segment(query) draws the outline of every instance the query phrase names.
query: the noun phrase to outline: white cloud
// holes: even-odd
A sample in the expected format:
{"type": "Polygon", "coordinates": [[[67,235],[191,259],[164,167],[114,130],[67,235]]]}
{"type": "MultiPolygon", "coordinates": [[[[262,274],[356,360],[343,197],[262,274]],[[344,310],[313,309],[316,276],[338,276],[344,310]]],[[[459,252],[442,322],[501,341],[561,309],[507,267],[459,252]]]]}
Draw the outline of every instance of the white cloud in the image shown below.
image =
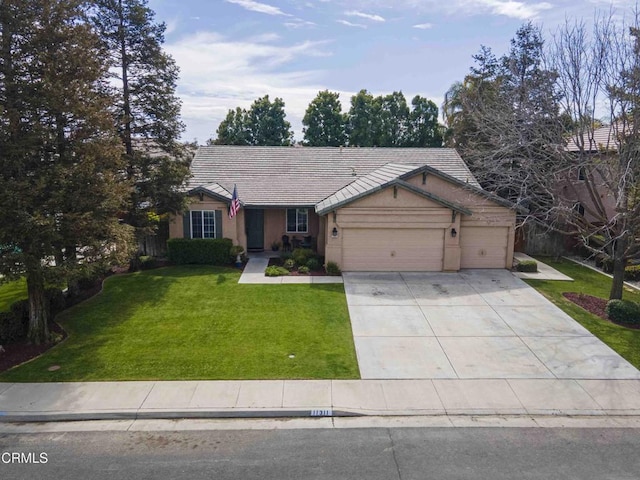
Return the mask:
{"type": "Polygon", "coordinates": [[[327,49],[328,41],[308,41],[285,45],[274,44],[277,36],[269,34],[238,40],[228,38],[214,32],[199,32],[164,46],[181,68],[178,93],[183,103],[182,116],[187,126],[184,138],[190,140],[197,137],[201,143],[211,137],[229,110],[237,107],[248,108],[254,100],[267,94],[272,99],[276,97],[284,98],[287,119],[291,122],[297,138],[301,138],[301,120],[308,105],[318,92],[328,87],[317,81],[322,71],[296,69],[291,67],[297,59],[308,57],[324,57],[332,55],[327,49]]]}
{"type": "Polygon", "coordinates": [[[385,22],[384,18],[378,15],[369,14],[358,11],[352,10],[350,11],[346,11],[344,14],[348,16],[353,16],[370,20],[378,22],[385,22]]]}
{"type": "Polygon", "coordinates": [[[290,21],[284,23],[284,26],[294,29],[299,29],[309,27],[315,27],[316,23],[309,21],[307,21],[297,18],[290,21]]]}
{"type": "Polygon", "coordinates": [[[531,3],[527,3],[523,1],[507,0],[475,0],[482,6],[484,6],[489,9],[491,13],[524,20],[538,16],[543,11],[553,8],[553,5],[547,2],[531,3]]]}
{"type": "Polygon", "coordinates": [[[224,0],[228,3],[239,5],[247,10],[270,15],[274,15],[291,16],[291,15],[284,12],[279,8],[266,4],[258,2],[251,0],[224,0]]]}
{"type": "Polygon", "coordinates": [[[429,23],[421,23],[423,24],[419,24],[413,25],[413,28],[425,30],[430,29],[433,27],[433,24],[429,23]]]}
{"type": "Polygon", "coordinates": [[[336,21],[336,22],[349,27],[354,27],[366,29],[367,28],[366,25],[354,23],[348,21],[346,20],[340,19],[336,21]]]}

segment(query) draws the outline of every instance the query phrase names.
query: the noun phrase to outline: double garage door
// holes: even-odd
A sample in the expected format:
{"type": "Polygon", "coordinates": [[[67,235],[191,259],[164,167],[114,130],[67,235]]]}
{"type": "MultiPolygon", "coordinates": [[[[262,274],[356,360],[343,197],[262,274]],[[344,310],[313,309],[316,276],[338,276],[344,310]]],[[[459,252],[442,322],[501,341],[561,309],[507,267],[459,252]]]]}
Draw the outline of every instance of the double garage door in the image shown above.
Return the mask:
{"type": "MultiPolygon", "coordinates": [[[[348,271],[443,271],[444,241],[448,229],[436,228],[397,229],[379,228],[344,228],[343,233],[343,261],[342,270],[348,271]]],[[[508,229],[504,227],[464,227],[460,233],[461,268],[505,268],[508,242],[508,229]]]]}
{"type": "Polygon", "coordinates": [[[343,264],[342,269],[346,271],[441,271],[443,267],[444,241],[445,230],[441,228],[437,229],[426,229],[422,228],[410,229],[359,228],[344,228],[343,233],[343,264]]]}

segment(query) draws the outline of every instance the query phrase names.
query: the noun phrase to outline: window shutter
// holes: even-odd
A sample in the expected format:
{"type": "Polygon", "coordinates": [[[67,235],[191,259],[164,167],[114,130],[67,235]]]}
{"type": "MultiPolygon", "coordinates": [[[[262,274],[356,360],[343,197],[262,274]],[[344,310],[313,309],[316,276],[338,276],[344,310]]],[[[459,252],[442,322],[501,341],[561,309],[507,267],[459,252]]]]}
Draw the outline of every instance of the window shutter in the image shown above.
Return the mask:
{"type": "Polygon", "coordinates": [[[215,238],[223,238],[222,235],[222,211],[220,210],[215,210],[215,238]]]}
{"type": "Polygon", "coordinates": [[[183,238],[191,238],[191,228],[190,215],[190,211],[186,211],[183,215],[183,238]]]}

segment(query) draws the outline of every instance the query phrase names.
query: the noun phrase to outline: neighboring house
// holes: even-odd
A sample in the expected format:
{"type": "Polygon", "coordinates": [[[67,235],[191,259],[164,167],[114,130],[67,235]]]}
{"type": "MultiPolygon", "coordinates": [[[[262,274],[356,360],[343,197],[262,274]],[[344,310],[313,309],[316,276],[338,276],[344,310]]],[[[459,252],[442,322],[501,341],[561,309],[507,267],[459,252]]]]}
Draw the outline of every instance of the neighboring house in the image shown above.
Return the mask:
{"type": "Polygon", "coordinates": [[[442,148],[351,148],[207,146],[200,147],[192,163],[192,176],[188,188],[192,200],[188,212],[171,220],[170,237],[203,238],[229,238],[251,251],[268,249],[286,235],[292,244],[307,239],[329,261],[335,262],[345,271],[456,271],[462,268],[511,268],[512,264],[516,212],[512,204],[483,190],[455,150],[442,148]],[[242,207],[237,215],[230,219],[227,213],[235,184],[242,207]]]}
{"type": "Polygon", "coordinates": [[[579,146],[576,138],[569,139],[566,149],[576,157],[576,167],[568,170],[565,178],[559,182],[560,200],[565,203],[570,205],[590,223],[599,224],[604,224],[615,215],[615,198],[611,187],[617,188],[617,183],[612,180],[609,170],[610,165],[606,160],[612,156],[617,155],[618,147],[615,129],[611,126],[604,126],[594,130],[589,134],[584,135],[579,146]]]}

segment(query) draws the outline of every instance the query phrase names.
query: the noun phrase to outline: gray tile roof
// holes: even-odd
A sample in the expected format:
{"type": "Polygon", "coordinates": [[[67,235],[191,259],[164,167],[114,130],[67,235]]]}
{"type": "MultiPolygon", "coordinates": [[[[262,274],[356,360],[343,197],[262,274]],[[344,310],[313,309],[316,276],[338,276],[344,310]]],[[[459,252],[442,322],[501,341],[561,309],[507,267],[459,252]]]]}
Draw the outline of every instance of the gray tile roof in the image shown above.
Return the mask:
{"type": "Polygon", "coordinates": [[[388,164],[394,164],[381,173],[383,179],[395,173],[396,177],[418,167],[427,165],[463,182],[478,185],[465,163],[454,149],[440,148],[350,148],[328,147],[280,147],[202,146],[191,163],[192,177],[187,188],[205,187],[212,188],[213,183],[230,193],[236,183],[240,201],[246,206],[312,206],[357,180],[368,182],[377,181],[373,172],[388,164]]]}
{"type": "MultiPolygon", "coordinates": [[[[613,126],[604,126],[594,130],[592,138],[586,131],[583,136],[584,148],[585,152],[610,151],[617,151],[617,146],[616,137],[617,132],[615,132],[613,126]]],[[[581,150],[573,136],[567,143],[567,150],[571,152],[578,152],[581,150]]]]}

